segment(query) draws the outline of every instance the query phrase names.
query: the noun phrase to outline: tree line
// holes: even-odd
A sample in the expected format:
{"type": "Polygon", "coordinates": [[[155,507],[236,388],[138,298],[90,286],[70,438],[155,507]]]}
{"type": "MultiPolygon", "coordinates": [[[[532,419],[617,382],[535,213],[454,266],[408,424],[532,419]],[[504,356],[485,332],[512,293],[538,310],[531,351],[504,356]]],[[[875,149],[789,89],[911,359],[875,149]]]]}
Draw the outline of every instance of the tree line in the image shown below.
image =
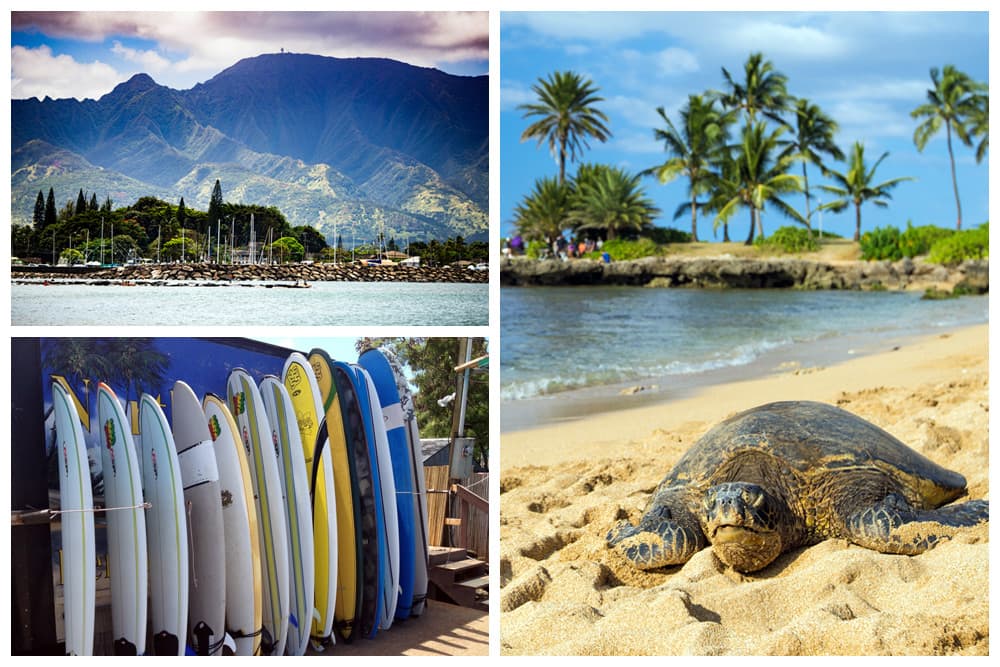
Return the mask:
{"type": "MultiPolygon", "coordinates": [[[[760,52],[750,54],[739,77],[722,68],[723,88],[689,95],[675,122],[662,107],[656,108],[664,126],[652,129],[655,141],[663,142],[666,160],[634,174],[613,166],[581,163],[573,176],[566,175],[566,163],[577,161],[591,140],[605,142],[612,136],[607,117],[598,106],[603,100],[593,82],[573,72],[554,72],[531,87],[538,101],[518,106],[530,123],[520,138],[547,144],[558,165],[558,177],[541,177],[514,209],[514,224],[524,240],[551,242],[569,229],[577,236],[594,236],[608,240],[649,230],[659,212],[640,184],[643,176],[653,176],[661,185],[685,177],[689,197],[674,210],[674,220],[690,215],[692,241],[698,242],[698,215],[712,215],[714,228],[723,227],[723,241],[729,241],[729,224],[740,210],[749,212],[747,244],[764,235],[762,215],[766,207],[810,230],[814,214],[822,209],[838,213],[853,207],[855,214],[855,242],[860,238],[862,204],[887,207],[893,189],[912,178],[901,177],[879,182],[874,173],[889,155],[885,151],[872,162],[862,141],[855,141],[845,153],[835,142],[839,124],[817,105],[788,91],[788,79],[760,52]],[[832,182],[817,186],[834,199],[814,208],[809,176],[810,166],[832,182]],[[804,194],[805,209],[801,212],[785,200],[792,193],[804,194]],[[846,166],[841,172],[829,166],[833,160],[846,166]]],[[[910,117],[919,122],[912,139],[921,153],[930,139],[944,129],[957,213],[955,229],[961,229],[962,213],[955,167],[954,140],[974,149],[977,164],[988,152],[988,84],[976,81],[949,64],[942,69],[932,68],[926,102],[913,109],[910,117]]]]}
{"type": "MultiPolygon", "coordinates": [[[[86,193],[81,187],[75,199],[69,199],[57,210],[55,191],[50,187],[47,196],[39,190],[31,225],[12,226],[12,257],[33,258],[43,262],[122,264],[142,257],[163,262],[209,260],[224,263],[246,261],[250,243],[254,240],[254,254],[279,263],[299,261],[308,256],[330,260],[335,254],[322,233],[310,225],[291,226],[277,207],[224,202],[220,180],[216,180],[207,212],[187,206],[182,196],[176,205],[152,196],[141,197],[134,204],[117,207],[109,195],[100,205],[96,193],[86,193]]],[[[414,254],[424,250],[430,263],[446,264],[461,259],[480,261],[488,255],[486,244],[465,244],[460,236],[446,241],[410,245],[414,254]]],[[[369,255],[362,247],[355,253],[358,258],[374,256],[379,250],[373,245],[369,255]]],[[[343,242],[340,238],[340,261],[344,261],[343,242]]]]}

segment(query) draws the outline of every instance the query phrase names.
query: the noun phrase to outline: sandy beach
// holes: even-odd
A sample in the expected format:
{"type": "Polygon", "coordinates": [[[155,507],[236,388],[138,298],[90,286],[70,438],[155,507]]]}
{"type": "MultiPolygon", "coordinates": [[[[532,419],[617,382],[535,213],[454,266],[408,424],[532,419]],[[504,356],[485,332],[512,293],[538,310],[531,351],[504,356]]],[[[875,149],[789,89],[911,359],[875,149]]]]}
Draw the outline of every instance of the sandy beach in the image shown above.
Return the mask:
{"type": "Polygon", "coordinates": [[[637,655],[646,654],[945,654],[986,655],[989,651],[989,549],[987,524],[968,529],[924,554],[912,557],[881,554],[836,539],[791,551],[761,571],[746,576],[725,569],[707,548],[684,565],[640,573],[604,545],[604,534],[620,519],[638,520],[651,492],[676,461],[711,425],[739,411],[774,400],[807,399],[836,404],[882,427],[922,454],[966,477],[970,497],[988,499],[988,327],[981,325],[917,340],[903,346],[826,367],[796,368],[758,379],[712,386],[672,402],[616,410],[556,424],[501,434],[501,650],[504,655],[543,654],[637,655]]]}

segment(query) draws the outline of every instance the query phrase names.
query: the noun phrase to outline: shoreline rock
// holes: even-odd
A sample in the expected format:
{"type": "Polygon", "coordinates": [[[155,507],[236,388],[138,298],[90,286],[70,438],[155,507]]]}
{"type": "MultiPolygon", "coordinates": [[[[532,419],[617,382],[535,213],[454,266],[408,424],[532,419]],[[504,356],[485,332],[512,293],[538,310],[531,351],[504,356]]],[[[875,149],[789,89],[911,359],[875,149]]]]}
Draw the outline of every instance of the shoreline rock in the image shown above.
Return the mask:
{"type": "Polygon", "coordinates": [[[882,261],[855,261],[834,263],[795,258],[692,257],[667,256],[605,263],[587,259],[563,260],[535,260],[522,257],[502,259],[500,263],[500,285],[505,286],[548,286],[607,285],[661,287],[738,288],[869,290],[925,290],[929,288],[952,291],[958,286],[964,293],[981,294],[989,291],[988,260],[967,261],[956,267],[947,267],[907,258],[896,262],[882,261]]]}
{"type": "Polygon", "coordinates": [[[80,269],[73,271],[53,271],[51,267],[12,267],[11,281],[30,278],[32,282],[42,279],[95,283],[99,281],[159,283],[179,281],[216,285],[251,281],[305,283],[330,281],[391,282],[488,283],[490,272],[446,267],[420,267],[314,264],[256,265],[182,264],[153,264],[125,266],[106,269],[80,269]]]}

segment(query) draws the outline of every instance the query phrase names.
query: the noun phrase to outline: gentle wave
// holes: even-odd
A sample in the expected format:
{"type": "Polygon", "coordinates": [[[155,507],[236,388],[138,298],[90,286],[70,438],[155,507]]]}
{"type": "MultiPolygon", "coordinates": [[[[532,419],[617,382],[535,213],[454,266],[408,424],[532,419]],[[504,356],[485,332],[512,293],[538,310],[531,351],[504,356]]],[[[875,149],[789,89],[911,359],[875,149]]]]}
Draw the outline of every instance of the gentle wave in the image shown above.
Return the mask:
{"type": "Polygon", "coordinates": [[[669,378],[695,376],[750,366],[765,356],[782,355],[805,366],[833,362],[862,349],[877,349],[905,338],[988,321],[988,299],[981,297],[928,302],[915,293],[811,292],[776,290],[649,290],[641,288],[506,288],[501,291],[501,399],[505,401],[552,397],[567,391],[634,383],[669,384],[669,378]]]}
{"type": "Polygon", "coordinates": [[[733,350],[733,354],[689,362],[676,360],[650,366],[638,367],[627,365],[597,365],[589,371],[568,376],[557,374],[549,377],[503,383],[501,390],[501,400],[519,400],[551,396],[564,391],[650,379],[693,375],[726,368],[744,366],[754,362],[766,352],[790,345],[794,342],[791,338],[740,345],[733,350]]]}

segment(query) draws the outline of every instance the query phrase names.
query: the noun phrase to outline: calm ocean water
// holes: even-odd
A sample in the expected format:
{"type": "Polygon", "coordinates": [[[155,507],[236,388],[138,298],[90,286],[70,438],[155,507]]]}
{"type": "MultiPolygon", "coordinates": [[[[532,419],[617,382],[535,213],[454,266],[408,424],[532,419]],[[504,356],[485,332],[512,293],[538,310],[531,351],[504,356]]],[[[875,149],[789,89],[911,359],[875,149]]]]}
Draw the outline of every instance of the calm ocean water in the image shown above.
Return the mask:
{"type": "Polygon", "coordinates": [[[285,325],[373,325],[484,326],[489,324],[489,284],[435,283],[317,282],[307,289],[298,289],[233,286],[214,287],[118,286],[65,285],[53,286],[11,284],[12,325],[204,325],[208,326],[285,325]]]}
{"type": "Polygon", "coordinates": [[[804,366],[824,364],[872,351],[883,350],[915,336],[988,321],[988,297],[975,297],[927,302],[914,293],[765,290],[728,290],[656,289],[620,287],[540,288],[505,288],[501,290],[501,398],[506,402],[501,424],[514,426],[519,420],[513,401],[551,397],[567,391],[599,387],[656,383],[662,389],[708,383],[707,377],[731,378],[736,371],[742,374],[766,373],[785,360],[793,359],[804,366]]]}

